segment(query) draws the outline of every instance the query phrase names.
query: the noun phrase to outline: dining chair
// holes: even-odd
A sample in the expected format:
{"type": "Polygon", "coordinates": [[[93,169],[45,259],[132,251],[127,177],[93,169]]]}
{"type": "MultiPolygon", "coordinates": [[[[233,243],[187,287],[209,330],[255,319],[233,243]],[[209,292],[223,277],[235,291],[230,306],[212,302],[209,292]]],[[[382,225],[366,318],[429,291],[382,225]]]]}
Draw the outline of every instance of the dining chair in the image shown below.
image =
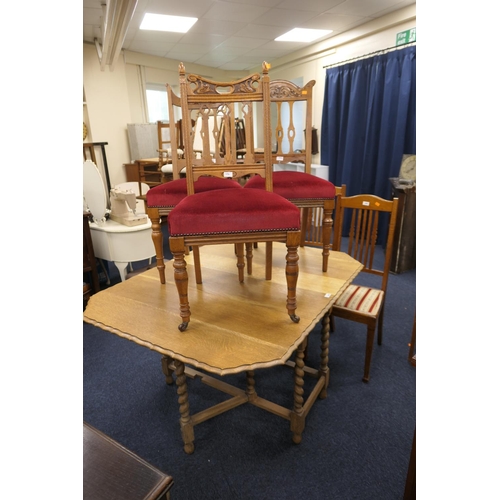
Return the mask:
{"type": "Polygon", "coordinates": [[[263,62],[261,74],[256,73],[235,81],[224,82],[214,81],[195,74],[187,74],[182,62],[179,67],[180,94],[184,129],[186,174],[188,195],[171,210],[168,217],[169,244],[173,259],[174,278],[179,296],[181,323],[178,328],[184,332],[189,324],[191,314],[188,297],[188,276],[185,258],[185,246],[232,244],[236,249],[236,265],[240,282],[244,283],[244,248],[250,246],[255,242],[266,242],[266,248],[274,242],[284,242],[287,248],[284,269],[287,284],[286,309],[291,320],[296,323],[301,319],[296,314],[296,288],[299,271],[297,250],[300,243],[300,211],[294,204],[272,191],[273,187],[270,120],[269,64],[263,62]],[[265,181],[265,189],[219,189],[197,193],[195,183],[205,175],[221,179],[231,179],[258,173],[265,181]],[[246,153],[242,161],[237,159],[235,121],[236,113],[245,121],[246,153]],[[202,152],[195,155],[193,148],[193,129],[187,126],[191,117],[201,118],[202,152]],[[216,148],[213,153],[210,146],[210,132],[218,142],[222,123],[224,123],[224,155],[216,148]],[[257,161],[253,152],[258,133],[264,146],[263,161],[257,161]],[[210,122],[215,130],[209,131],[210,122]]]}
{"type": "MultiPolygon", "coordinates": [[[[307,214],[302,216],[306,218],[304,226],[304,220],[301,227],[305,228],[305,238],[303,232],[302,237],[304,237],[304,245],[323,248],[323,207],[316,207],[308,210],[307,214]]],[[[340,196],[346,196],[347,192],[346,184],[342,184],[341,186],[335,186],[335,200],[340,196]]],[[[335,206],[331,217],[334,221],[335,206]]],[[[332,237],[330,240],[330,245],[332,242],[332,237]]]]}
{"type": "MultiPolygon", "coordinates": [[[[321,238],[322,244],[322,269],[325,273],[328,269],[328,259],[331,247],[332,230],[333,222],[332,214],[335,201],[335,187],[332,182],[313,175],[311,171],[312,157],[312,99],[314,80],[301,87],[287,80],[270,80],[270,97],[272,105],[272,111],[271,116],[276,125],[272,129],[272,140],[276,150],[272,153],[273,164],[296,162],[304,164],[304,172],[286,170],[273,172],[273,191],[287,199],[301,209],[302,217],[301,247],[305,245],[309,210],[318,208],[322,210],[321,238]],[[305,141],[300,140],[305,120],[305,141]]],[[[251,176],[243,188],[250,189],[264,189],[264,178],[257,176],[251,176]]],[[[257,159],[262,158],[262,153],[257,153],[257,159]]],[[[272,272],[268,267],[267,272],[272,272]]]]}
{"type": "MultiPolygon", "coordinates": [[[[185,177],[185,151],[183,131],[183,118],[175,121],[175,117],[181,114],[181,104],[180,97],[176,95],[171,86],[166,84],[170,123],[170,136],[173,144],[178,146],[176,153],[171,155],[173,180],[150,189],[146,194],[147,213],[152,225],[152,237],[156,255],[156,263],[161,283],[165,285],[165,268],[163,248],[163,234],[161,228],[162,220],[166,219],[174,207],[187,196],[187,181],[185,177]]],[[[199,178],[195,183],[196,192],[202,192],[217,189],[242,188],[238,182],[231,179],[204,176],[199,178]]],[[[201,270],[199,262],[199,252],[198,247],[193,247],[194,262],[196,273],[196,282],[201,285],[201,270]]],[[[196,122],[190,120],[190,135],[196,122]]],[[[189,252],[188,247],[184,251],[189,252]]]]}
{"type": "Polygon", "coordinates": [[[166,182],[173,179],[172,156],[176,148],[176,144],[172,140],[170,129],[170,122],[159,120],[157,122],[158,148],[157,150],[158,154],[158,167],[162,174],[162,182],[166,182]]]}
{"type": "Polygon", "coordinates": [[[378,344],[382,345],[384,307],[387,290],[398,207],[398,198],[387,200],[371,194],[361,194],[347,197],[339,196],[336,201],[333,246],[333,251],[344,251],[364,265],[362,272],[378,276],[380,288],[359,285],[353,282],[335,302],[330,312],[330,330],[334,331],[334,318],[343,318],[367,325],[367,335],[363,381],[368,382],[370,378],[370,369],[375,333],[378,326],[378,344]],[[384,242],[377,242],[381,227],[381,219],[384,213],[389,214],[387,236],[384,242]],[[382,266],[375,258],[376,245],[381,245],[385,250],[385,256],[382,266]],[[344,239],[342,235],[345,220],[348,227],[348,235],[344,239]]]}

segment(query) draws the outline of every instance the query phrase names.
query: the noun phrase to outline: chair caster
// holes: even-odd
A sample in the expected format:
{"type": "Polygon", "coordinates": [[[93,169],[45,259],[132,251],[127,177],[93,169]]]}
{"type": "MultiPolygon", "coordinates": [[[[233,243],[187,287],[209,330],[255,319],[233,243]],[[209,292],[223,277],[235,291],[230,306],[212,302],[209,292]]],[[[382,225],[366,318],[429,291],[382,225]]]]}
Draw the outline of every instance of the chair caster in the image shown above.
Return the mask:
{"type": "Polygon", "coordinates": [[[189,322],[184,322],[179,325],[178,324],[178,329],[182,332],[184,332],[187,328],[189,322]]]}
{"type": "Polygon", "coordinates": [[[300,319],[300,317],[294,314],[293,315],[289,315],[291,319],[294,323],[299,323],[300,319]]]}

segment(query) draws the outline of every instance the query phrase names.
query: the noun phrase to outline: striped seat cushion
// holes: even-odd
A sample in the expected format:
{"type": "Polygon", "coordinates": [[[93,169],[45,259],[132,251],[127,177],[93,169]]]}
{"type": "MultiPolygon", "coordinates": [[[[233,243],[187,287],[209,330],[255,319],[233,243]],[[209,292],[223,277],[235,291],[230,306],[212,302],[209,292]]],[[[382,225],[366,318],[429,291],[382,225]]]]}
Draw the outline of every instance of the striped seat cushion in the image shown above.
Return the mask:
{"type": "Polygon", "coordinates": [[[383,301],[384,292],[382,290],[355,285],[351,284],[338,299],[334,305],[334,306],[354,311],[373,316],[377,316],[378,312],[383,301]]]}

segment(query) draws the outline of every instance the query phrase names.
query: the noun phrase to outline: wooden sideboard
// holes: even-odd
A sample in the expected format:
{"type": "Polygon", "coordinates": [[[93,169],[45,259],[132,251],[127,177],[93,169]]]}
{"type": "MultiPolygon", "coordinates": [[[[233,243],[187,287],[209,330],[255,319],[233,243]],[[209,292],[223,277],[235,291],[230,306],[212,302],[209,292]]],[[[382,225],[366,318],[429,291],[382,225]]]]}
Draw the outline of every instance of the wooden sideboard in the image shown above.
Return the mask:
{"type": "Polygon", "coordinates": [[[109,500],[115,498],[153,500],[165,500],[170,498],[170,490],[173,484],[173,478],[154,467],[144,460],[97,429],[84,422],[83,427],[83,500],[109,500]]]}
{"type": "Polygon", "coordinates": [[[396,178],[390,178],[392,190],[392,196],[399,199],[393,252],[390,270],[396,274],[401,273],[416,267],[416,186],[403,184],[396,178]]]}

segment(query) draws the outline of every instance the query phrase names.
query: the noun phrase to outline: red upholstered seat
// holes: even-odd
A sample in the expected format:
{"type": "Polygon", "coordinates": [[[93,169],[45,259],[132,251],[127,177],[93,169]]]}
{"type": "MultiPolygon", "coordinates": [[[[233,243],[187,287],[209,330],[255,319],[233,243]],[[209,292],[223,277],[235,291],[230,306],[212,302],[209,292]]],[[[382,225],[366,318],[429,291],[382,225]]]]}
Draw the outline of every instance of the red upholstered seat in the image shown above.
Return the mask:
{"type": "MultiPolygon", "coordinates": [[[[146,196],[148,207],[155,208],[175,207],[179,202],[187,196],[187,187],[186,178],[179,179],[153,187],[148,192],[146,196]]],[[[242,187],[238,182],[231,179],[223,179],[212,177],[201,177],[194,182],[195,192],[199,193],[212,190],[233,188],[237,188],[241,189],[242,187]]]]}
{"type": "Polygon", "coordinates": [[[236,190],[224,190],[223,195],[220,190],[207,191],[186,197],[171,211],[168,218],[169,234],[173,236],[205,234],[235,233],[245,233],[254,232],[300,230],[300,212],[295,205],[277,194],[268,192],[264,190],[236,190]]]}
{"type": "MultiPolygon", "coordinates": [[[[335,187],[333,183],[324,179],[303,172],[287,171],[278,171],[273,173],[273,192],[278,194],[288,200],[318,200],[335,198],[335,187]]],[[[265,189],[265,180],[260,176],[257,175],[250,178],[247,182],[244,187],[252,189],[265,189]]]]}

